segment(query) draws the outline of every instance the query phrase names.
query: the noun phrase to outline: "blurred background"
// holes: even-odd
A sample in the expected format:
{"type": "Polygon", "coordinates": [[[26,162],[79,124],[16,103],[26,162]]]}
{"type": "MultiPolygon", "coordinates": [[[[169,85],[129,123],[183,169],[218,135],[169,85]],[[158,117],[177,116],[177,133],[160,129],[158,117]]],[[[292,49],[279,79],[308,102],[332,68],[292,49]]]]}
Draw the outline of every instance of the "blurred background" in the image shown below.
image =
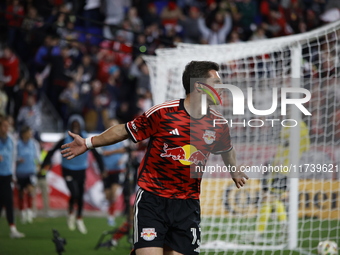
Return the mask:
{"type": "Polygon", "coordinates": [[[338,18],[339,1],[333,0],[213,0],[206,1],[196,0],[161,1],[85,0],[9,0],[0,2],[0,112],[12,115],[15,130],[26,121],[27,116],[18,119],[20,109],[29,104],[37,105],[35,113],[38,124],[33,128],[38,139],[41,132],[63,132],[69,116],[75,112],[84,116],[87,132],[100,132],[104,130],[105,122],[110,118],[116,117],[125,122],[147,109],[152,105],[148,67],[141,58],[141,54],[154,55],[156,49],[175,46],[178,41],[197,44],[220,44],[262,39],[288,35],[309,31],[325,23],[338,18]]]}

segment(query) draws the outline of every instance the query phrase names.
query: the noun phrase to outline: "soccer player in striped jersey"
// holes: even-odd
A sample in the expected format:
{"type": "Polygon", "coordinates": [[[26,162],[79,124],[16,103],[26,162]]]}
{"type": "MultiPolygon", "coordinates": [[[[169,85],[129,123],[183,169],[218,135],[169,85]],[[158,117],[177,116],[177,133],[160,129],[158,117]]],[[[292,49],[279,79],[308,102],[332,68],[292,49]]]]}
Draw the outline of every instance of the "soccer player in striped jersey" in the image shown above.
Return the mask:
{"type": "MultiPolygon", "coordinates": [[[[227,124],[214,124],[214,120],[223,118],[221,114],[209,107],[209,105],[220,103],[220,89],[214,89],[215,84],[222,83],[218,73],[219,67],[217,63],[206,61],[192,61],[186,65],[182,77],[182,81],[186,94],[185,98],[162,103],[151,108],[142,115],[127,123],[111,127],[101,134],[90,139],[84,139],[78,135],[70,133],[74,140],[62,146],[63,157],[71,159],[94,147],[98,147],[116,143],[128,138],[136,142],[149,138],[149,144],[145,156],[138,169],[138,184],[140,188],[137,193],[134,208],[134,251],[136,255],[186,254],[199,254],[200,234],[200,207],[199,200],[201,181],[201,174],[195,175],[192,170],[196,166],[204,166],[210,153],[221,154],[223,160],[226,165],[236,167],[236,156],[230,139],[229,128],[227,124]],[[206,106],[207,114],[202,114],[202,104],[206,106]],[[202,101],[202,95],[207,95],[207,103],[202,101]]],[[[231,174],[237,188],[242,187],[246,182],[247,176],[239,170],[231,174]]]]}

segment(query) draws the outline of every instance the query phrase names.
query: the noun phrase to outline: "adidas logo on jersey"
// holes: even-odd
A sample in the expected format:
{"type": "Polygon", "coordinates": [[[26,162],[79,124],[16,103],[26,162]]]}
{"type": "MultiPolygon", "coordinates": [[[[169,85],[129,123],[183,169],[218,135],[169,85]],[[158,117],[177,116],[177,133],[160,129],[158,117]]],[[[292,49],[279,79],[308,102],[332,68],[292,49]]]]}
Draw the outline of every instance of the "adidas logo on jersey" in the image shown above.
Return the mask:
{"type": "Polygon", "coordinates": [[[168,133],[175,135],[179,135],[178,129],[177,128],[173,130],[168,133]]]}

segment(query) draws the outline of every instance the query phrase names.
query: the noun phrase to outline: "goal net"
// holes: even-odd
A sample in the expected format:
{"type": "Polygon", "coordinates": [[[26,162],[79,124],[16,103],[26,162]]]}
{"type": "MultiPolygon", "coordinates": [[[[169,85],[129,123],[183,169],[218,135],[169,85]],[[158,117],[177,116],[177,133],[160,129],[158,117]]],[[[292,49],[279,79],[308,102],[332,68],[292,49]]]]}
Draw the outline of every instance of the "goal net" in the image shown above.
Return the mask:
{"type": "Polygon", "coordinates": [[[157,50],[156,56],[145,56],[150,72],[154,104],[185,97],[181,79],[185,65],[193,60],[205,60],[217,62],[220,66],[220,74],[224,84],[234,85],[244,93],[244,114],[234,114],[233,93],[227,88],[223,93],[223,105],[217,108],[228,122],[238,163],[248,167],[244,169],[250,178],[245,187],[237,189],[230,178],[228,171],[218,171],[218,165],[224,166],[220,156],[211,155],[207,164],[210,170],[205,172],[202,185],[201,204],[202,214],[201,231],[201,254],[316,254],[317,243],[324,240],[336,241],[340,247],[340,69],[340,22],[335,22],[308,33],[260,41],[220,45],[196,45],[180,43],[176,48],[157,50]],[[289,104],[286,115],[282,114],[284,99],[300,98],[307,98],[300,108],[289,104]],[[267,110],[273,107],[275,93],[278,101],[276,110],[266,115],[257,114],[255,110],[267,110]],[[284,93],[284,87],[290,92],[292,88],[301,89],[299,93],[284,93]],[[310,115],[303,112],[302,107],[306,110],[310,115]],[[312,95],[308,101],[308,92],[312,95]]]}

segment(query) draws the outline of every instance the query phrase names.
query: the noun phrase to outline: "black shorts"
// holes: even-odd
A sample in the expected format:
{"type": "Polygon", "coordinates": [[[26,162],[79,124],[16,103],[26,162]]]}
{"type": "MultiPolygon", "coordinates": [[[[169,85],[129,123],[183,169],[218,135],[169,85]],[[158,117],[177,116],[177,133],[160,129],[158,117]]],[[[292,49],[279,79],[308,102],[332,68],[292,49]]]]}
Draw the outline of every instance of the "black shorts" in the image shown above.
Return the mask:
{"type": "Polygon", "coordinates": [[[120,172],[118,171],[116,172],[107,174],[109,175],[103,179],[104,189],[109,189],[114,184],[120,184],[120,172]]]}
{"type": "Polygon", "coordinates": [[[0,215],[1,217],[1,210],[3,206],[8,206],[8,204],[12,204],[13,202],[13,193],[11,185],[12,181],[12,175],[2,176],[0,175],[0,215]]]}
{"type": "Polygon", "coordinates": [[[200,207],[199,200],[193,199],[171,199],[158,196],[146,191],[142,189],[139,189],[136,196],[134,211],[134,249],[149,247],[161,247],[168,246],[175,251],[187,255],[195,255],[199,254],[200,234],[200,207]]]}
{"type": "Polygon", "coordinates": [[[33,175],[30,175],[26,177],[17,177],[17,186],[19,190],[23,190],[24,189],[29,185],[35,186],[37,183],[37,176],[35,174],[31,174],[33,175]]]}
{"type": "Polygon", "coordinates": [[[86,174],[85,169],[83,170],[71,170],[66,168],[62,168],[62,173],[64,178],[66,182],[74,182],[74,181],[79,183],[83,183],[85,182],[86,174]]]}

